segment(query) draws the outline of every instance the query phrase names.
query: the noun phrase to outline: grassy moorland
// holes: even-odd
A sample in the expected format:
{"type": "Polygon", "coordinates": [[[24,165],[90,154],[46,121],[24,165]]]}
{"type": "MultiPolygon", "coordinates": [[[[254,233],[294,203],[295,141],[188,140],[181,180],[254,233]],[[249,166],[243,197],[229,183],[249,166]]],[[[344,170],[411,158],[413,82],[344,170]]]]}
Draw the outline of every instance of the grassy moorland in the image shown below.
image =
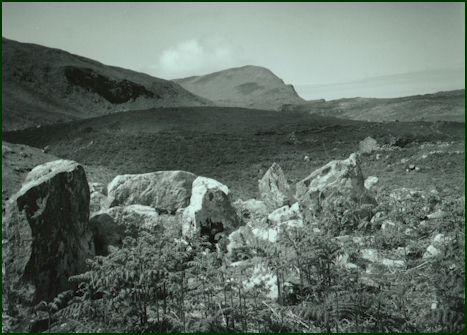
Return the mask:
{"type": "Polygon", "coordinates": [[[106,167],[118,174],[147,172],[161,170],[184,170],[217,179],[232,188],[234,194],[243,198],[256,196],[258,180],[274,161],[283,168],[290,182],[294,184],[315,169],[334,159],[342,159],[358,149],[358,142],[370,135],[381,144],[396,142],[399,149],[377,161],[370,157],[363,159],[364,175],[374,175],[387,180],[389,186],[427,187],[439,184],[454,189],[463,183],[458,179],[463,177],[463,155],[436,155],[421,163],[423,167],[419,174],[405,174],[405,165],[400,163],[401,159],[422,154],[437,149],[428,147],[420,149],[422,143],[453,142],[456,148],[443,151],[463,150],[464,134],[464,124],[452,122],[398,122],[374,123],[328,118],[302,113],[281,113],[257,110],[232,108],[188,108],[167,108],[120,113],[87,120],[4,133],[2,138],[9,142],[25,144],[41,148],[48,146],[51,153],[59,157],[76,160],[81,163],[106,167]],[[303,160],[307,154],[311,161],[303,160]]]}

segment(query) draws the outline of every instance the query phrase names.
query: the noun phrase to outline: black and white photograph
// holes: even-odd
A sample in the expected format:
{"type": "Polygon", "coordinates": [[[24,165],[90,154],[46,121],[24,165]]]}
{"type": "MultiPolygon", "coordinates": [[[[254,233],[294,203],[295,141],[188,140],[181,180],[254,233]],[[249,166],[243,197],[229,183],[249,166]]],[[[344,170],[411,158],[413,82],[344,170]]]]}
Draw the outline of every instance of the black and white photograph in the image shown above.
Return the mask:
{"type": "Polygon", "coordinates": [[[2,333],[464,333],[465,322],[465,2],[2,2],[2,333]]]}

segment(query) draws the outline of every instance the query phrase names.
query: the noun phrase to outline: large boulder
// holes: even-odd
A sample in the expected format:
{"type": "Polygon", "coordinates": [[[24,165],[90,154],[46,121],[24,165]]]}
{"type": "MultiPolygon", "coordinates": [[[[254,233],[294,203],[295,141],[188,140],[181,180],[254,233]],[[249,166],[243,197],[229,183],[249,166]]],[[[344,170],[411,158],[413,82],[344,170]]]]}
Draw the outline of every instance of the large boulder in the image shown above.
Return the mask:
{"type": "Polygon", "coordinates": [[[31,305],[43,300],[49,301],[59,293],[70,288],[68,277],[86,271],[85,259],[94,256],[94,249],[91,230],[89,226],[89,189],[84,169],[77,162],[66,160],[56,160],[35,167],[27,176],[21,189],[7,204],[4,219],[4,242],[3,255],[5,274],[4,288],[8,293],[12,306],[31,305]]]}
{"type": "Polygon", "coordinates": [[[96,254],[101,255],[107,255],[110,251],[111,247],[122,247],[123,239],[127,236],[138,237],[141,230],[145,230],[153,233],[157,233],[157,229],[161,228],[159,215],[154,208],[148,206],[138,205],[131,205],[127,206],[118,206],[105,209],[96,213],[91,217],[90,222],[93,232],[96,254]]]}
{"type": "Polygon", "coordinates": [[[335,160],[314,171],[307,177],[296,184],[296,198],[299,203],[300,208],[306,219],[312,221],[316,214],[321,211],[325,202],[330,200],[334,197],[341,196],[362,204],[376,204],[375,200],[368,193],[364,185],[364,178],[360,166],[358,156],[354,153],[344,160],[335,160]]]}
{"type": "Polygon", "coordinates": [[[190,200],[190,205],[183,211],[182,220],[182,234],[190,236],[196,233],[209,237],[212,242],[217,241],[219,236],[215,236],[222,232],[228,234],[240,226],[240,220],[230,200],[228,187],[213,179],[202,177],[197,177],[193,183],[192,194],[190,200]]]}
{"type": "Polygon", "coordinates": [[[107,187],[110,207],[137,204],[154,207],[160,213],[174,213],[180,208],[188,206],[190,199],[193,181],[197,178],[195,175],[189,172],[181,171],[158,171],[153,173],[119,175],[112,180],[107,187]]]}
{"type": "Polygon", "coordinates": [[[273,210],[283,206],[288,205],[290,201],[289,196],[290,189],[285,176],[281,168],[277,163],[273,163],[271,167],[267,171],[264,175],[259,181],[259,192],[261,198],[269,209],[269,210],[273,210]]]}

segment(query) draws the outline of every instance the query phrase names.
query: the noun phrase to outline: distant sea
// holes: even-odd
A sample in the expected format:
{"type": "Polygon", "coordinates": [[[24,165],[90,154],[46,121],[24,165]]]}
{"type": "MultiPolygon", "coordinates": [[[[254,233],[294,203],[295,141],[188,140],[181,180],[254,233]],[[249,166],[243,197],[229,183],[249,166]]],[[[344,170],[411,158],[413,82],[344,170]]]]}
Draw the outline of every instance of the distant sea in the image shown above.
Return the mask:
{"type": "Polygon", "coordinates": [[[447,91],[465,88],[465,72],[464,68],[459,68],[455,69],[418,72],[390,75],[386,76],[376,77],[343,83],[320,84],[304,84],[294,85],[297,92],[301,97],[307,100],[323,99],[332,100],[342,98],[364,97],[381,98],[389,98],[434,93],[441,91],[447,91]]]}

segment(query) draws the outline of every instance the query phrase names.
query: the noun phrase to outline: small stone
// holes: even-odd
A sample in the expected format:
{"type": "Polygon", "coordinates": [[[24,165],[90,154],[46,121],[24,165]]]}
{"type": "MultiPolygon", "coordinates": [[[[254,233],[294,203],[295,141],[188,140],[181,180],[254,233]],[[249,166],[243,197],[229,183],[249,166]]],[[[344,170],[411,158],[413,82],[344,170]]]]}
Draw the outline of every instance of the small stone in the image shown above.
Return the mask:
{"type": "Polygon", "coordinates": [[[441,219],[447,216],[447,213],[443,211],[439,211],[441,210],[434,212],[428,215],[427,216],[428,219],[441,219]]]}
{"type": "Polygon", "coordinates": [[[410,170],[414,170],[415,169],[415,165],[414,164],[410,164],[409,167],[410,170]]]}
{"type": "Polygon", "coordinates": [[[407,158],[403,158],[400,160],[401,164],[404,164],[408,162],[408,159],[407,158]]]}
{"type": "Polygon", "coordinates": [[[367,190],[370,190],[374,185],[378,183],[378,177],[374,176],[370,176],[366,178],[364,182],[364,185],[367,190]]]}
{"type": "Polygon", "coordinates": [[[418,172],[422,169],[418,166],[416,166],[415,169],[416,172],[418,172]]]}

